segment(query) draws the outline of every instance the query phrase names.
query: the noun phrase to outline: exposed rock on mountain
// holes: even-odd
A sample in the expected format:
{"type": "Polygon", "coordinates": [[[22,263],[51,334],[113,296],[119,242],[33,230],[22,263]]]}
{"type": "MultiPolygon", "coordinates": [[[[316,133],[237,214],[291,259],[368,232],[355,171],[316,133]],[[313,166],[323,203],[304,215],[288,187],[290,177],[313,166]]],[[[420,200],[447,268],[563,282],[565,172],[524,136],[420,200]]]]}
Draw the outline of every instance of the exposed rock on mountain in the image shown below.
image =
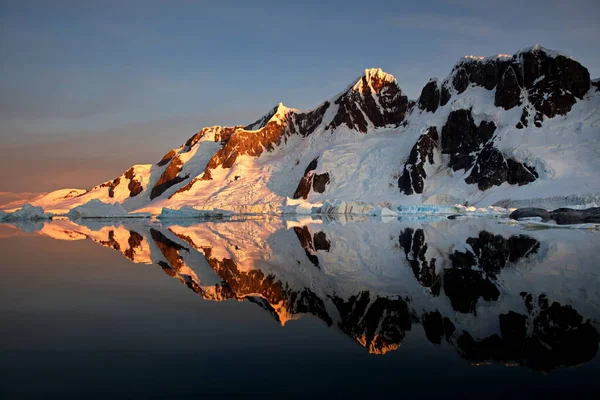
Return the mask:
{"type": "Polygon", "coordinates": [[[424,185],[424,180],[427,176],[425,169],[425,164],[428,163],[431,165],[435,163],[434,156],[434,150],[438,148],[438,143],[439,139],[436,127],[429,127],[427,133],[420,137],[414,145],[404,166],[402,174],[399,179],[398,184],[401,191],[408,195],[415,193],[423,193],[424,185]]]}
{"type": "Polygon", "coordinates": [[[565,204],[559,197],[591,198],[600,194],[600,184],[595,173],[600,167],[598,128],[600,117],[600,97],[597,80],[592,82],[586,68],[569,56],[535,45],[511,55],[500,55],[486,58],[469,56],[462,58],[444,79],[431,79],[425,84],[417,101],[409,101],[393,76],[378,69],[368,69],[342,92],[310,110],[300,111],[279,104],[251,124],[227,127],[215,126],[202,129],[178,148],[170,150],[157,164],[133,166],[120,176],[68,199],[52,193],[34,201],[48,211],[65,212],[92,199],[121,204],[129,211],[145,211],[158,214],[163,207],[174,209],[189,206],[204,209],[216,208],[240,213],[290,212],[287,199],[296,198],[312,204],[335,201],[387,204],[391,210],[405,204],[435,204],[476,203],[486,206],[515,199],[553,199],[557,207],[565,204]]]}

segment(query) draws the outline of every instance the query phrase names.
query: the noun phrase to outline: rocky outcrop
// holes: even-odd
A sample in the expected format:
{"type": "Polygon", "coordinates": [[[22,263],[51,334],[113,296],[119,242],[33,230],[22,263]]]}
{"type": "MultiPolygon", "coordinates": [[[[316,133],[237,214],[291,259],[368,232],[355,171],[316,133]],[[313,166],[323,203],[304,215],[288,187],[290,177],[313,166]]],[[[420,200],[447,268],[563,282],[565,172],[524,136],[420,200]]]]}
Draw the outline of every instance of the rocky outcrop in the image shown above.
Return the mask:
{"type": "Polygon", "coordinates": [[[297,188],[293,196],[294,199],[298,199],[300,198],[307,199],[309,193],[312,186],[314,174],[314,170],[316,170],[318,161],[318,157],[311,161],[305,170],[305,172],[299,183],[297,188]]]}
{"type": "Polygon", "coordinates": [[[161,175],[159,179],[155,184],[152,189],[150,195],[150,199],[154,199],[162,194],[168,189],[173,186],[184,181],[189,178],[189,175],[181,176],[179,174],[183,168],[183,163],[180,158],[176,156],[177,157],[172,158],[168,166],[161,175]]]}
{"type": "Polygon", "coordinates": [[[112,181],[105,183],[99,187],[108,187],[108,194],[110,198],[114,198],[116,194],[116,190],[119,185],[124,181],[128,181],[127,186],[128,191],[129,189],[129,197],[134,197],[141,193],[145,189],[140,181],[141,178],[136,175],[134,167],[130,167],[122,176],[116,178],[112,181]]]}
{"type": "Polygon", "coordinates": [[[521,88],[517,76],[513,67],[509,66],[504,72],[496,87],[495,98],[495,106],[502,107],[507,110],[521,104],[521,88]]]}
{"type": "Polygon", "coordinates": [[[464,180],[470,184],[477,184],[479,189],[483,191],[506,182],[512,185],[517,185],[521,186],[534,181],[539,177],[534,168],[514,160],[505,158],[503,154],[489,142],[477,156],[477,160],[469,176],[464,180]]]}
{"type": "Polygon", "coordinates": [[[399,179],[398,184],[400,189],[404,194],[409,195],[415,193],[423,193],[424,185],[424,181],[427,176],[424,168],[426,163],[434,164],[434,150],[437,149],[439,139],[436,127],[429,127],[426,134],[422,135],[412,149],[404,166],[402,174],[399,179]]]}
{"type": "Polygon", "coordinates": [[[435,112],[440,104],[440,94],[439,83],[437,79],[431,79],[423,88],[418,100],[418,106],[421,110],[429,112],[435,112]]]}
{"type": "Polygon", "coordinates": [[[327,100],[319,107],[311,111],[304,113],[293,113],[293,123],[288,127],[290,134],[298,134],[304,137],[306,137],[313,133],[322,123],[326,112],[330,108],[330,104],[327,100]]]}
{"type": "Polygon", "coordinates": [[[455,171],[462,169],[468,170],[473,164],[475,160],[474,154],[485,144],[491,139],[496,128],[495,123],[484,121],[478,126],[475,125],[470,110],[461,109],[461,110],[452,111],[449,115],[446,123],[442,129],[441,141],[442,147],[442,153],[450,155],[450,159],[447,165],[455,171]]]}
{"type": "Polygon", "coordinates": [[[403,120],[408,107],[408,100],[401,90],[392,76],[384,73],[379,68],[366,71],[356,84],[335,100],[338,110],[332,121],[328,124],[327,129],[335,129],[344,124],[350,129],[366,133],[370,126],[377,128],[388,126],[398,126],[403,120]]]}
{"type": "Polygon", "coordinates": [[[164,166],[168,164],[177,153],[178,152],[174,149],[172,150],[171,150],[163,156],[163,157],[157,164],[157,166],[164,166]]]}
{"type": "Polygon", "coordinates": [[[326,186],[330,181],[329,173],[317,174],[313,173],[317,169],[318,157],[311,161],[307,167],[303,176],[300,180],[297,188],[294,193],[293,198],[296,199],[302,198],[307,199],[311,189],[315,192],[322,193],[325,191],[326,186]]]}
{"type": "Polygon", "coordinates": [[[126,179],[129,179],[128,188],[130,192],[130,197],[134,197],[141,193],[144,189],[142,184],[137,178],[134,171],[133,167],[126,171],[124,175],[126,179]]]}

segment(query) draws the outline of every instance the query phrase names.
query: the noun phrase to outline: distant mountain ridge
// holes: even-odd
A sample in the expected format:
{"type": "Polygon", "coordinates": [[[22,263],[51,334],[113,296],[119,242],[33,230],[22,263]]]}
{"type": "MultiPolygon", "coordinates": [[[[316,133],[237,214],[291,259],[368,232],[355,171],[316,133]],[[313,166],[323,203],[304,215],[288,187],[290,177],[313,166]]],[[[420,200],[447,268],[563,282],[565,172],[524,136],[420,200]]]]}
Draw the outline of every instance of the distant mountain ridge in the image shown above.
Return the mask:
{"type": "Polygon", "coordinates": [[[280,104],[254,122],[244,126],[204,128],[152,165],[134,165],[120,176],[88,190],[62,196],[59,190],[33,202],[48,211],[64,212],[95,198],[107,203],[120,202],[126,210],[159,213],[163,207],[178,208],[186,205],[204,209],[217,208],[241,212],[294,212],[294,198],[313,204],[331,201],[360,202],[393,206],[401,204],[520,204],[563,205],[592,202],[600,198],[600,184],[595,172],[600,166],[600,98],[598,81],[592,81],[586,68],[568,56],[536,45],[511,55],[500,55],[487,58],[468,56],[460,60],[444,80],[432,79],[426,83],[417,101],[409,101],[393,76],[378,69],[368,69],[342,92],[308,111],[299,111],[280,104]]]}

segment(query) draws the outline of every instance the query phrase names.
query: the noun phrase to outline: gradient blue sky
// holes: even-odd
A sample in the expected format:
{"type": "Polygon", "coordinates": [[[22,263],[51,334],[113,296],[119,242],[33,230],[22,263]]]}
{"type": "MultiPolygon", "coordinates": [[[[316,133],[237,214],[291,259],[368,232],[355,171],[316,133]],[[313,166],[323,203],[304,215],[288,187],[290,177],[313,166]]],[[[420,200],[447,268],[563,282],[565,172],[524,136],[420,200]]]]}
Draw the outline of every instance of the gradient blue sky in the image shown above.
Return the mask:
{"type": "Polygon", "coordinates": [[[445,77],[457,59],[466,54],[487,55],[512,52],[536,43],[568,53],[589,68],[592,77],[600,77],[600,0],[487,2],[471,0],[441,1],[225,1],[57,1],[0,0],[0,147],[4,172],[0,191],[47,191],[64,187],[88,187],[122,174],[131,164],[155,162],[171,148],[176,147],[203,126],[251,123],[281,100],[289,107],[308,109],[340,91],[368,67],[379,67],[394,75],[410,98],[416,98],[429,77],[445,77]]]}

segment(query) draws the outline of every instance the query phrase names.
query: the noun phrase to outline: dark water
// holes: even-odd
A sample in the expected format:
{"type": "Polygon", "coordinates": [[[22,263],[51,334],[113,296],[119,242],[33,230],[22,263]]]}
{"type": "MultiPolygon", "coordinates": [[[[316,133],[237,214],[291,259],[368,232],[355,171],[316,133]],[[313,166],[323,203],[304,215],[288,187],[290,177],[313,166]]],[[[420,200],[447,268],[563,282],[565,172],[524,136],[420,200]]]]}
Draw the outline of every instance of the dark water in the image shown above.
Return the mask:
{"type": "Polygon", "coordinates": [[[600,232],[555,230],[528,231],[491,220],[453,221],[443,220],[271,220],[149,222],[145,221],[57,221],[17,226],[0,225],[0,399],[41,398],[198,398],[202,396],[281,398],[329,397],[365,398],[408,395],[477,398],[524,398],[570,396],[595,399],[600,393],[598,351],[600,319],[600,232]]]}

